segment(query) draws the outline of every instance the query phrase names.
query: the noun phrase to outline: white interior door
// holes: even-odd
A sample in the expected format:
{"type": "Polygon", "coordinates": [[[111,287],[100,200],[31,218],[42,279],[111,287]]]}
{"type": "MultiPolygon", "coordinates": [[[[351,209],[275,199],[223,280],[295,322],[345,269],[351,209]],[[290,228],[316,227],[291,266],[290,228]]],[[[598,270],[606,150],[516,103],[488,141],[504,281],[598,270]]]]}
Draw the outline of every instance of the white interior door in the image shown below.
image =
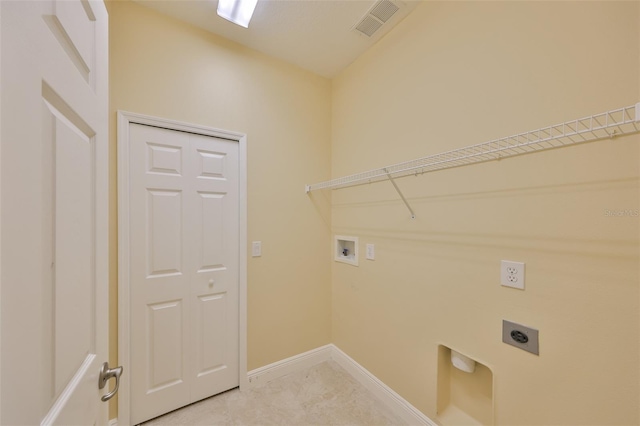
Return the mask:
{"type": "Polygon", "coordinates": [[[132,123],[129,128],[130,150],[129,161],[130,281],[131,423],[138,423],[239,385],[239,338],[238,319],[239,259],[239,159],[237,142],[132,123]]]}
{"type": "Polygon", "coordinates": [[[101,401],[98,380],[101,364],[107,360],[108,298],[108,190],[108,136],[108,26],[106,8],[101,0],[47,0],[43,1],[0,1],[1,117],[1,233],[0,248],[1,272],[1,382],[2,391],[0,424],[103,424],[107,422],[107,404],[101,401]]]}

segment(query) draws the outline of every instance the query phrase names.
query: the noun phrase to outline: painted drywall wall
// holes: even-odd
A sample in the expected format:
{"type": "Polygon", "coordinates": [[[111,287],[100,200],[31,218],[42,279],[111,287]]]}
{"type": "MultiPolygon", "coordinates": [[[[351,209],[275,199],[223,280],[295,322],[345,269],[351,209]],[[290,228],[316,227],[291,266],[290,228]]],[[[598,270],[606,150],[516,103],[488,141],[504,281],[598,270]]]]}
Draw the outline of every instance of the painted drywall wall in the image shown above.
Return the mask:
{"type": "MultiPolygon", "coordinates": [[[[248,249],[252,240],[262,240],[262,257],[253,258],[248,253],[248,370],[253,369],[323,345],[330,343],[330,278],[328,245],[330,240],[330,215],[327,198],[309,199],[303,190],[306,180],[327,180],[330,170],[330,81],[233,43],[128,1],[108,2],[110,18],[110,118],[111,122],[110,269],[110,345],[112,365],[117,365],[117,241],[116,110],[122,110],[198,124],[247,134],[248,160],[248,249]]],[[[112,406],[111,418],[116,415],[112,406]]]]}
{"type": "MultiPolygon", "coordinates": [[[[333,342],[432,419],[437,419],[438,343],[453,348],[491,368],[494,379],[494,419],[497,424],[639,424],[639,193],[640,137],[635,135],[532,155],[401,179],[397,182],[417,214],[414,221],[388,182],[337,190],[332,193],[332,224],[334,234],[359,236],[361,253],[367,243],[375,244],[375,261],[360,260],[360,267],[333,262],[333,342]],[[503,318],[540,330],[540,357],[500,342],[503,318]],[[501,259],[526,262],[526,289],[522,291],[499,286],[499,267],[501,259]]],[[[639,2],[425,2],[399,26],[333,81],[332,114],[332,178],[473,144],[636,103],[639,95],[639,2]]]]}

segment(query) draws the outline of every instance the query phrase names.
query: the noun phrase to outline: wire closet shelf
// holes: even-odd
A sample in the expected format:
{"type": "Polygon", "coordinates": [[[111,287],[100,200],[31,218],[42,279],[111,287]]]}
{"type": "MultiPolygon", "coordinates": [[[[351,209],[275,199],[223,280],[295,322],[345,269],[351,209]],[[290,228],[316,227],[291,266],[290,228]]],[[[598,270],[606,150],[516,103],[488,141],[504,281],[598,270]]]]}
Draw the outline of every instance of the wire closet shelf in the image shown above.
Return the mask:
{"type": "Polygon", "coordinates": [[[618,136],[640,132],[640,102],[633,105],[538,129],[474,145],[416,159],[376,169],[305,186],[305,192],[326,189],[338,189],[361,184],[390,180],[402,196],[393,179],[410,175],[415,175],[472,164],[490,161],[605,139],[610,139],[618,136]]]}

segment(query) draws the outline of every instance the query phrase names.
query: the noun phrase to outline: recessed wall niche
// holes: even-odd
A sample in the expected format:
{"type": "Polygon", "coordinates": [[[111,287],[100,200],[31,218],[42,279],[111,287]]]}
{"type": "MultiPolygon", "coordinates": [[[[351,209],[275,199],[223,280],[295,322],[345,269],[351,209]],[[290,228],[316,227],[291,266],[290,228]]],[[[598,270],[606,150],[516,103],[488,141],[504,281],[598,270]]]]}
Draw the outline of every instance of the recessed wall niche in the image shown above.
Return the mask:
{"type": "Polygon", "coordinates": [[[344,236],[336,235],[334,239],[334,260],[340,262],[347,263],[358,267],[358,237],[344,236]]]}
{"type": "MultiPolygon", "coordinates": [[[[471,358],[476,363],[473,372],[467,372],[455,367],[452,362],[452,348],[439,344],[438,349],[437,405],[437,417],[438,423],[444,426],[453,425],[494,425],[493,412],[493,373],[488,367],[462,352],[463,357],[471,358]]],[[[455,361],[463,367],[467,366],[461,363],[459,358],[455,361]]]]}

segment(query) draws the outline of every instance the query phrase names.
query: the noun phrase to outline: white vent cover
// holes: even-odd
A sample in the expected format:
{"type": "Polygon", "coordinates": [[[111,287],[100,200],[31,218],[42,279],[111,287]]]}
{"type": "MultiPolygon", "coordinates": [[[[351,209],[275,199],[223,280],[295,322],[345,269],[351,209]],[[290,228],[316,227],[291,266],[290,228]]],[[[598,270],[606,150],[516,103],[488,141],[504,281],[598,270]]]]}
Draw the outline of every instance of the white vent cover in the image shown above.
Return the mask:
{"type": "Polygon", "coordinates": [[[354,28],[356,30],[368,37],[370,37],[384,25],[400,8],[396,3],[390,0],[379,0],[365,15],[354,28]]]}

